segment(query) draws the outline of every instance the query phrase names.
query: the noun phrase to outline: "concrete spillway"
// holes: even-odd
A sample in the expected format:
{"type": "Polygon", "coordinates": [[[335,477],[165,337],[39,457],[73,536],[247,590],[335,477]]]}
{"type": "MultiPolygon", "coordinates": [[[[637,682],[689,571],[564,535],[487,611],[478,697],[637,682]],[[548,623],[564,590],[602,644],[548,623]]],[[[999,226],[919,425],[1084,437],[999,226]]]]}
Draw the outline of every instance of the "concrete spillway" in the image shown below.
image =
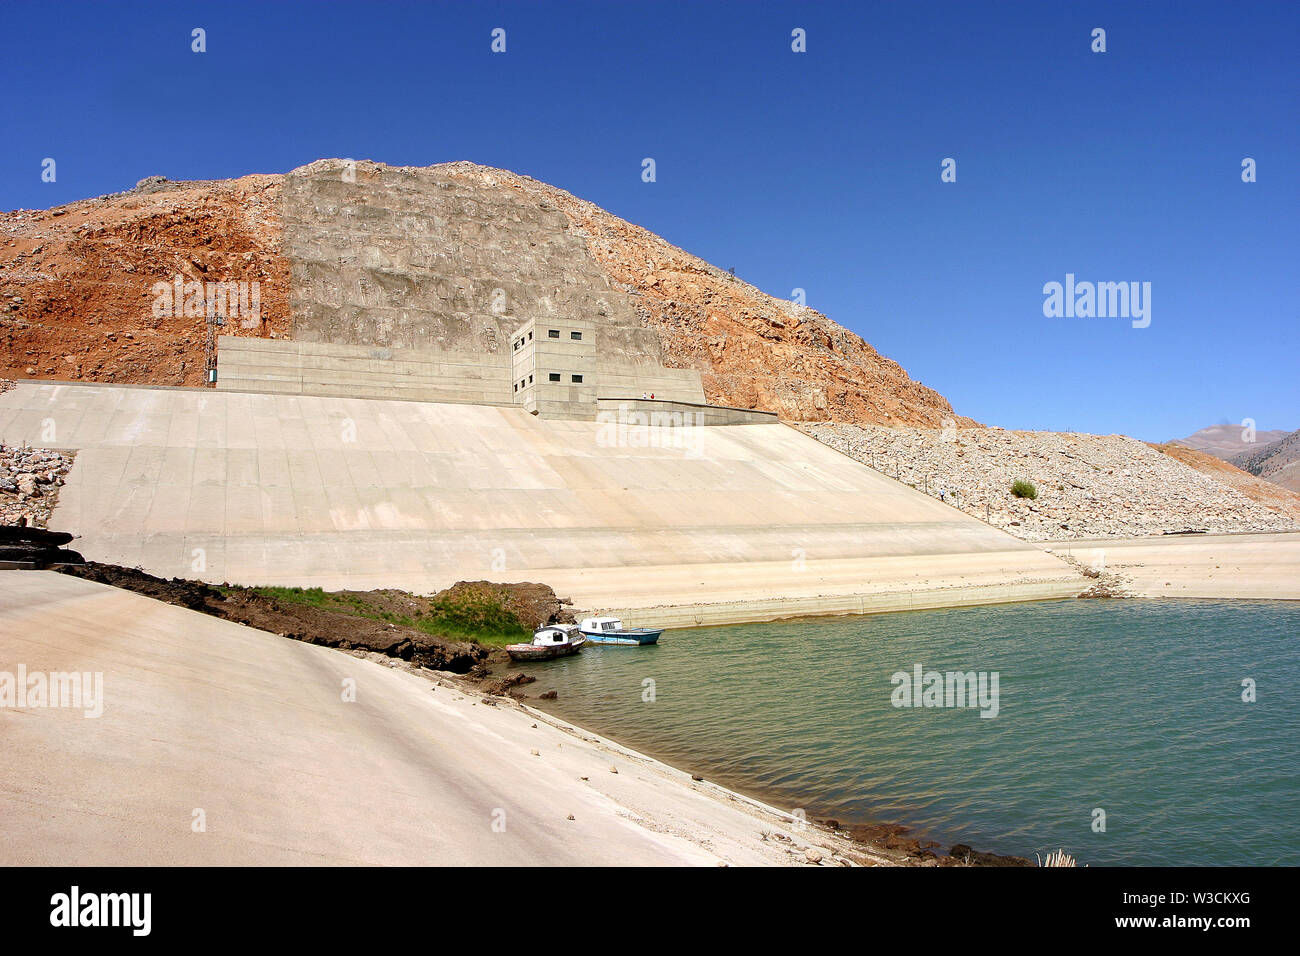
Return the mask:
{"type": "Polygon", "coordinates": [[[74,546],[90,559],[141,567],[151,573],[220,582],[431,591],[463,579],[542,580],[580,607],[622,610],[670,623],[736,621],[798,613],[841,612],[1028,599],[1078,593],[1084,583],[1064,562],[845,457],[782,424],[686,428],[602,422],[538,420],[518,408],[149,388],[23,383],[0,396],[0,439],[78,451],[51,525],[83,536],[74,546]]]}

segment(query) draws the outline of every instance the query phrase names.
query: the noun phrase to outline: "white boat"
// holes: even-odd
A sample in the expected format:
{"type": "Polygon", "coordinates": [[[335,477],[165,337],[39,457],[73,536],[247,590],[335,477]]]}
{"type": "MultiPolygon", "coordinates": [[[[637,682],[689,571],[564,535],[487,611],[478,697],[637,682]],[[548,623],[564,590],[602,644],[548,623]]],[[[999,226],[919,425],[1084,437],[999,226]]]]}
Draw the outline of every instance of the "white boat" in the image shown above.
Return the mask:
{"type": "Polygon", "coordinates": [[[581,620],[580,628],[581,634],[594,644],[645,645],[656,644],[664,629],[644,628],[625,628],[620,619],[613,617],[594,617],[581,620]]]}
{"type": "Polygon", "coordinates": [[[546,660],[577,653],[587,640],[580,632],[576,625],[566,624],[558,624],[541,628],[535,632],[531,643],[525,643],[507,645],[505,649],[512,659],[518,661],[546,660]]]}

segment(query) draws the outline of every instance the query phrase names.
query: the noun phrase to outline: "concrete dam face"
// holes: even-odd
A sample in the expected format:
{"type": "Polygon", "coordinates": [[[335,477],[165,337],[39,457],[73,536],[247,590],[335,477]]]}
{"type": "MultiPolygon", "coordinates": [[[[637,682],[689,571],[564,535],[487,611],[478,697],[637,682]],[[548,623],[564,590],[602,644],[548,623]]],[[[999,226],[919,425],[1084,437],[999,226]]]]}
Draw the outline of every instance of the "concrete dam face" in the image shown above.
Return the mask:
{"type": "Polygon", "coordinates": [[[1061,596],[1081,590],[1078,576],[1061,561],[872,470],[779,423],[689,427],[685,421],[651,425],[629,414],[602,414],[598,421],[535,418],[522,407],[246,393],[206,390],[22,383],[0,395],[0,434],[7,440],[78,450],[50,525],[82,536],[75,546],[89,559],[140,567],[151,573],[217,582],[432,591],[462,580],[541,581],[582,608],[625,611],[629,619],[663,624],[716,623],[802,613],[848,612],[1061,596]]]}

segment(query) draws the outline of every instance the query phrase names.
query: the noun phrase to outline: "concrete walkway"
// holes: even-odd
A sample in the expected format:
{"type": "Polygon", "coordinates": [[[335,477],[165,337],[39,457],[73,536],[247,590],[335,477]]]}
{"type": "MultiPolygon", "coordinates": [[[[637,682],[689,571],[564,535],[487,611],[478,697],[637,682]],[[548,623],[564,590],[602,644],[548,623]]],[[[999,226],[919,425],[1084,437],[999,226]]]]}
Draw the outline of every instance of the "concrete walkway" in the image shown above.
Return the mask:
{"type": "MultiPolygon", "coordinates": [[[[100,672],[103,676],[103,715],[90,718],[74,707],[0,707],[0,865],[336,864],[435,865],[759,864],[803,862],[804,839],[778,814],[651,760],[504,701],[496,706],[404,672],[53,572],[0,571],[0,672],[100,672]],[[794,837],[797,856],[759,835],[779,828],[794,837]],[[355,682],[355,701],[342,700],[347,681],[355,682]]],[[[830,851],[842,849],[830,835],[808,830],[805,836],[830,851]]]]}
{"type": "Polygon", "coordinates": [[[1103,565],[1105,570],[1118,573],[1132,582],[1130,588],[1137,596],[1221,599],[1275,599],[1300,600],[1300,533],[1273,533],[1269,534],[1175,535],[1153,538],[1124,538],[1053,542],[1046,543],[1060,553],[1071,555],[1087,566],[1103,565]]]}
{"type": "Polygon", "coordinates": [[[894,607],[914,606],[913,592],[946,593],[957,603],[1065,595],[1080,592],[1087,582],[1058,559],[845,457],[791,428],[769,425],[680,428],[537,420],[519,408],[25,382],[0,396],[0,439],[79,451],[50,526],[82,535],[76,546],[88,558],[143,568],[151,573],[221,582],[433,591],[463,579],[547,582],[582,607],[688,607],[745,621],[754,601],[797,599],[798,613],[832,611],[895,594],[894,607]]]}

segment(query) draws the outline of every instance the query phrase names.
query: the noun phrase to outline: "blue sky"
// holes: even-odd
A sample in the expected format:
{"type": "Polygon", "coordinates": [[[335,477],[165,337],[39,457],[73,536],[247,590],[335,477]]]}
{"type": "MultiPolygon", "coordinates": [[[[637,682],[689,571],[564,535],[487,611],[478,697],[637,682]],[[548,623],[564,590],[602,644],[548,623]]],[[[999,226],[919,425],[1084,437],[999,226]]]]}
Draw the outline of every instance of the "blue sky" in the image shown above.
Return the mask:
{"type": "Polygon", "coordinates": [[[1300,427],[1299,302],[1300,3],[889,2],[877,3],[40,3],[6,0],[0,7],[5,108],[0,118],[0,208],[41,208],[129,187],[148,174],[186,180],[285,171],[321,157],[341,156],[415,166],[463,158],[524,173],[568,189],[783,298],[803,287],[809,302],[948,397],[959,412],[1004,427],[1122,432],[1157,441],[1207,425],[1253,417],[1260,429],[1300,427]],[[1042,286],[1070,273],[1081,280],[1151,282],[1151,326],[1138,330],[1121,318],[1044,318],[1042,286]],[[506,28],[507,53],[490,52],[492,28],[506,28]],[[207,53],[191,53],[191,28],[206,29],[207,53]],[[40,182],[42,158],[57,159],[57,182],[40,182]],[[940,182],[940,161],[957,159],[957,182],[940,182]],[[1090,51],[1092,28],[1107,30],[1107,53],[1090,51]],[[1241,182],[1242,158],[1257,160],[1258,182],[1241,182]],[[656,159],[657,182],[641,182],[642,158],[656,159]],[[791,52],[793,28],[807,31],[807,53],[791,52]]]}

